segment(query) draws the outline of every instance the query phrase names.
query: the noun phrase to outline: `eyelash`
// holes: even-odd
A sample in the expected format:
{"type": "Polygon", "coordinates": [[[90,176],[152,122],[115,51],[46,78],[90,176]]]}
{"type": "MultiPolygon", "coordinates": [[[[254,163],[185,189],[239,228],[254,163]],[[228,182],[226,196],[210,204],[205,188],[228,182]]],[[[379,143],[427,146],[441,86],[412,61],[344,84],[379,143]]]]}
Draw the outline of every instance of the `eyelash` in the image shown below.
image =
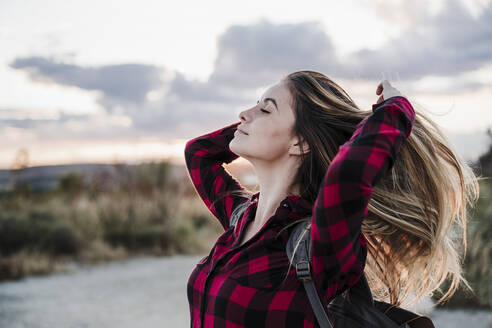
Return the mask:
{"type": "MultiPolygon", "coordinates": [[[[270,112],[263,109],[259,109],[263,112],[266,113],[270,113],[270,112]]],[[[259,101],[257,101],[257,104],[259,104],[259,101]]]]}

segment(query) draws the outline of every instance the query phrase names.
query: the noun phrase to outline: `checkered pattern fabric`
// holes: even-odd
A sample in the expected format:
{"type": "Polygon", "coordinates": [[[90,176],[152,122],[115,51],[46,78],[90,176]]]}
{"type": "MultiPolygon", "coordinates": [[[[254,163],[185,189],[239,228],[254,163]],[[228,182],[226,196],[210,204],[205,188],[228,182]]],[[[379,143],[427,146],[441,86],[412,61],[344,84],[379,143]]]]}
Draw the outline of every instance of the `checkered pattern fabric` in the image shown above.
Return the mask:
{"type": "Polygon", "coordinates": [[[259,194],[254,194],[242,217],[234,228],[228,224],[232,210],[240,204],[251,199],[226,193],[244,188],[223,166],[239,157],[228,148],[239,122],[187,141],[185,149],[185,158],[189,176],[199,196],[224,229],[209,254],[199,262],[189,276],[187,290],[192,327],[238,328],[245,327],[319,327],[302,284],[296,277],[295,268],[291,268],[285,280],[289,264],[285,249],[290,230],[279,231],[290,222],[307,216],[311,218],[312,262],[313,280],[325,307],[335,297],[357,282],[364,269],[367,251],[365,238],[361,231],[362,221],[367,214],[368,205],[374,186],[392,166],[403,142],[409,137],[414,121],[415,112],[406,97],[396,96],[372,106],[372,113],[359,123],[350,139],[340,146],[325,175],[317,197],[313,203],[299,196],[289,195],[282,200],[273,216],[269,218],[260,231],[243,245],[238,245],[247,225],[254,220],[259,194]]]}

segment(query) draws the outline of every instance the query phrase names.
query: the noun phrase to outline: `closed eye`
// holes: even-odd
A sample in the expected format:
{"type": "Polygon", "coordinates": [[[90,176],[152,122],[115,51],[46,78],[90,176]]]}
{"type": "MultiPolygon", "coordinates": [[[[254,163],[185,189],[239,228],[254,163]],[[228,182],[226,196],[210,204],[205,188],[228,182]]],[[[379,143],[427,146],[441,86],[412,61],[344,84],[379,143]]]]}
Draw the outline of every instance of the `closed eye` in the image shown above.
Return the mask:
{"type": "MultiPolygon", "coordinates": [[[[271,112],[264,110],[266,109],[260,109],[261,111],[266,113],[270,113],[271,112]]],[[[259,104],[259,100],[258,99],[257,104],[259,104]]]]}

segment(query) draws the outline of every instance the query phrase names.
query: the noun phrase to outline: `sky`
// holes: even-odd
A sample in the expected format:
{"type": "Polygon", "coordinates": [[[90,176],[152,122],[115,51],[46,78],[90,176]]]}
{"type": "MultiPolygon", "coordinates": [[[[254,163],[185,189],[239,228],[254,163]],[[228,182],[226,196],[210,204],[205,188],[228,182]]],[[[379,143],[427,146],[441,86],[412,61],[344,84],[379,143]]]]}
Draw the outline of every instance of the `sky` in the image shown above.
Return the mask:
{"type": "Polygon", "coordinates": [[[27,159],[29,166],[78,163],[138,162],[165,159],[184,165],[183,150],[187,140],[238,121],[240,112],[253,106],[265,91],[287,73],[305,69],[323,72],[348,92],[360,108],[368,110],[377,100],[376,87],[385,78],[411,101],[417,111],[423,111],[437,123],[464,159],[474,160],[488,148],[487,128],[492,128],[492,0],[442,0],[422,1],[387,0],[305,1],[287,5],[285,1],[133,1],[120,0],[116,1],[14,1],[0,0],[0,168],[10,168],[23,151],[28,153],[27,159]]]}

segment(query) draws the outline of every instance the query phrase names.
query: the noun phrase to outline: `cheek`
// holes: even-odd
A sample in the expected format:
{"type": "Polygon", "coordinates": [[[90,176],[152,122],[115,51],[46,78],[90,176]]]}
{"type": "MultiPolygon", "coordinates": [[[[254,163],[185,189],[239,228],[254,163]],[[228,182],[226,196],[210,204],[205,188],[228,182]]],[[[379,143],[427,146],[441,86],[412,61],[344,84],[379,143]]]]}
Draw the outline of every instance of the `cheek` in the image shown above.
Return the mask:
{"type": "Polygon", "coordinates": [[[275,158],[282,155],[287,152],[288,148],[288,140],[286,136],[286,132],[282,130],[278,129],[271,129],[266,131],[262,134],[255,135],[254,141],[252,141],[256,146],[258,154],[261,154],[263,158],[275,158]]]}

